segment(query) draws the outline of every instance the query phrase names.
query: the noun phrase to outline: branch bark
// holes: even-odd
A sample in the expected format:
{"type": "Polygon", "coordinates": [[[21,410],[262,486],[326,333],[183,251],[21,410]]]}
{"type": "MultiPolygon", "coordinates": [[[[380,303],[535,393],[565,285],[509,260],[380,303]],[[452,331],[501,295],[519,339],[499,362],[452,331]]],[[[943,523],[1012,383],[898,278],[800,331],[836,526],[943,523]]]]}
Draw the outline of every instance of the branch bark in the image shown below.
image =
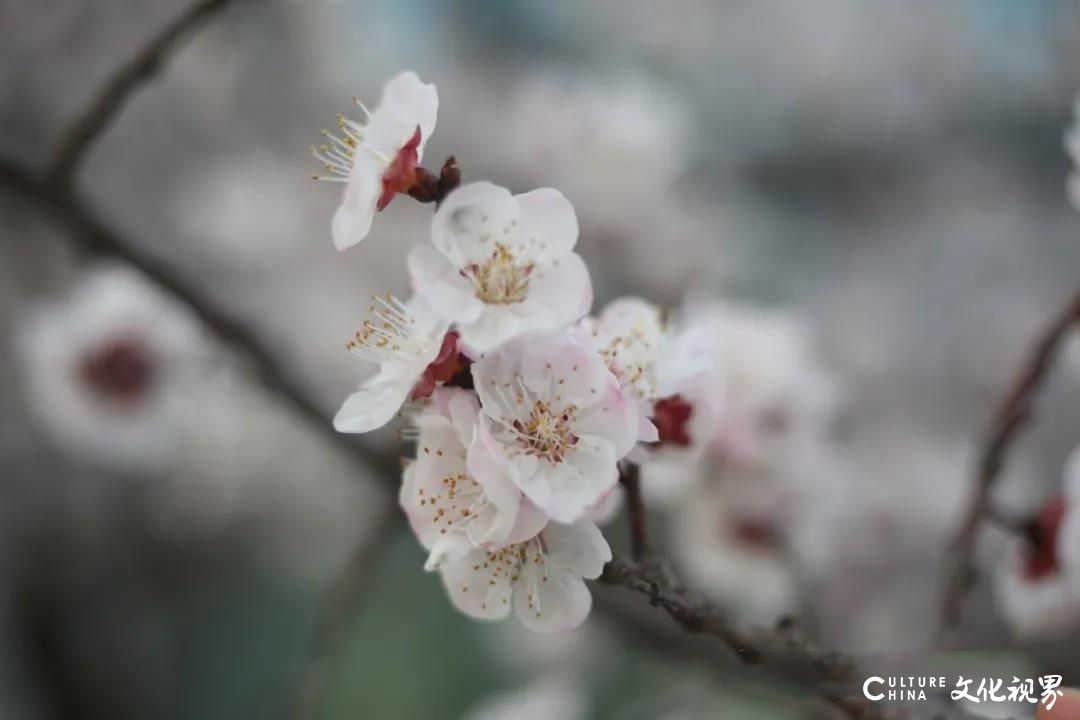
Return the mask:
{"type": "Polygon", "coordinates": [[[640,469],[638,465],[631,463],[624,463],[620,468],[619,481],[625,492],[630,525],[631,556],[634,561],[640,563],[651,557],[652,551],[649,539],[647,524],[647,514],[641,491],[640,474],[640,469]]]}
{"type": "Polygon", "coordinates": [[[160,31],[128,61],[115,70],[60,141],[47,166],[45,176],[48,182],[63,185],[70,184],[80,163],[99,136],[106,130],[133,95],[145,84],[157,76],[168,56],[178,49],[184,41],[228,4],[231,0],[199,0],[189,6],[177,17],[160,31]]]}
{"type": "Polygon", "coordinates": [[[624,588],[648,598],[650,604],[661,609],[686,632],[716,637],[740,664],[753,667],[767,667],[774,673],[794,680],[812,683],[823,698],[850,717],[868,720],[886,717],[885,713],[854,691],[852,684],[857,680],[855,662],[843,653],[818,649],[796,632],[753,633],[743,630],[730,621],[721,608],[702,596],[689,592],[672,589],[663,573],[646,565],[627,562],[616,558],[606,565],[599,582],[624,588]]]}
{"type": "Polygon", "coordinates": [[[1077,290],[1047,327],[1036,337],[998,406],[982,444],[975,475],[974,497],[955,540],[955,564],[946,584],[942,610],[942,630],[946,635],[954,632],[959,622],[964,599],[973,582],[975,573],[973,558],[979,528],[984,520],[998,519],[990,504],[990,493],[1004,467],[1011,450],[1032,419],[1035,402],[1052,369],[1059,350],[1067,334],[1080,323],[1080,290],[1077,290]]]}

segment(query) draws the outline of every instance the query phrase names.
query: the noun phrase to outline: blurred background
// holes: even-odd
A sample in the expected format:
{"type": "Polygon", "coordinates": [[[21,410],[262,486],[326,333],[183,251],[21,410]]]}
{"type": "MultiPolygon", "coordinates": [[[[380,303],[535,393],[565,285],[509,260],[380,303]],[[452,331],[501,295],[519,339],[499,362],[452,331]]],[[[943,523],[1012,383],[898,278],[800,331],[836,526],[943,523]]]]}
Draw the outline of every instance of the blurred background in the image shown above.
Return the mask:
{"type": "MultiPolygon", "coordinates": [[[[945,549],[968,492],[974,441],[1029,341],[1077,284],[1080,220],[1064,192],[1070,162],[1061,145],[1080,80],[1080,5],[1036,0],[871,1],[550,0],[238,0],[200,31],[123,110],[80,168],[76,187],[105,223],[261,341],[328,418],[368,370],[343,349],[376,292],[407,294],[404,254],[426,238],[431,209],[400,199],[383,212],[363,246],[339,255],[328,236],[339,187],[313,182],[309,147],[356,95],[373,106],[386,79],[407,68],[439,86],[439,125],[426,150],[429,168],[454,153],[467,180],[488,179],[519,192],[551,184],[574,202],[599,306],[617,296],[636,293],[669,307],[721,297],[757,318],[731,352],[761,371],[769,400],[792,408],[812,447],[774,449],[717,489],[715,467],[689,489],[654,480],[656,535],[687,577],[752,624],[795,613],[823,644],[899,666],[933,646],[945,549]],[[740,522],[738,508],[771,506],[779,486],[785,512],[755,523],[740,522]],[[827,408],[805,397],[828,385],[827,408]]],[[[256,381],[254,371],[183,305],[123,263],[88,257],[50,211],[0,188],[0,718],[266,718],[284,716],[326,595],[359,547],[370,560],[356,614],[336,633],[317,703],[317,718],[634,718],[801,717],[813,711],[805,695],[724,664],[704,661],[636,599],[598,590],[597,608],[584,630],[550,639],[456,615],[399,515],[388,480],[256,381]]],[[[0,156],[37,168],[109,74],[186,6],[177,0],[0,0],[0,156]]],[[[1032,513],[1057,490],[1080,423],[1080,354],[1069,351],[999,489],[999,506],[1016,515],[1032,513]]],[[[1080,676],[1071,626],[1034,639],[1004,623],[987,568],[965,612],[966,673],[1080,676]]],[[[402,453],[391,430],[349,441],[376,458],[402,453]]],[[[998,559],[1009,541],[987,532],[979,556],[998,559]]],[[[605,534],[620,549],[625,535],[619,519],[605,534]]]]}

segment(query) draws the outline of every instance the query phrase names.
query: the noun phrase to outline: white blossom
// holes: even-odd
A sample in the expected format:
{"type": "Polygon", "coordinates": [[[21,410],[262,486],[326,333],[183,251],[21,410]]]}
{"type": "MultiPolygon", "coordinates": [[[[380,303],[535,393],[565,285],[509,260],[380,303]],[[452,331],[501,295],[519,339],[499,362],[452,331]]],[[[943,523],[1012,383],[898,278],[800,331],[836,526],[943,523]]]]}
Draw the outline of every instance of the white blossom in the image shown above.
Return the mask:
{"type": "Polygon", "coordinates": [[[474,445],[478,459],[494,468],[505,468],[516,485],[534,503],[557,522],[573,522],[595,507],[618,482],[617,462],[632,449],[638,432],[636,407],[624,393],[599,354],[567,333],[524,336],[481,358],[472,366],[474,382],[481,401],[481,442],[474,445]]]}
{"type": "Polygon", "coordinates": [[[478,619],[502,620],[512,612],[527,627],[538,632],[558,632],[579,626],[590,613],[592,599],[584,579],[597,579],[611,556],[610,549],[598,528],[587,519],[571,524],[549,523],[533,538],[495,550],[476,548],[457,559],[447,559],[439,568],[448,593],[454,605],[465,614],[478,619]]]}
{"type": "Polygon", "coordinates": [[[800,450],[800,444],[821,442],[827,433],[838,404],[838,388],[835,380],[822,364],[813,346],[808,329],[795,318],[779,312],[744,304],[713,302],[689,306],[685,323],[692,331],[696,351],[706,354],[712,367],[702,375],[690,395],[711,409],[715,421],[706,449],[713,460],[729,464],[755,465],[780,460],[784,454],[800,450]]]}
{"type": "Polygon", "coordinates": [[[365,124],[338,115],[341,138],[323,130],[328,143],[312,150],[330,176],[315,176],[320,179],[345,183],[342,200],[334,216],[331,229],[335,245],[340,251],[361,242],[369,233],[376,211],[384,209],[398,192],[407,191],[414,181],[416,168],[422,158],[424,148],[435,127],[438,107],[436,86],[422,83],[414,72],[403,72],[385,85],[379,106],[371,113],[357,100],[366,117],[365,124]]]}
{"type": "Polygon", "coordinates": [[[177,431],[193,409],[191,400],[201,366],[210,348],[191,317],[136,273],[122,266],[97,265],[83,273],[66,300],[40,302],[28,308],[16,331],[16,348],[29,408],[41,426],[67,453],[107,465],[139,470],[158,469],[175,458],[177,431]]]}
{"type": "Polygon", "coordinates": [[[404,303],[391,295],[374,298],[371,309],[372,319],[366,320],[347,345],[348,349],[362,359],[378,364],[378,371],[361,385],[360,389],[347,398],[334,419],[334,427],[342,433],[364,433],[380,428],[391,420],[405,402],[428,366],[439,354],[449,327],[416,299],[404,303]]]}
{"type": "Polygon", "coordinates": [[[516,197],[507,190],[485,181],[459,187],[442,203],[432,222],[432,245],[420,245],[409,254],[408,263],[415,292],[459,330],[465,344],[483,353],[522,333],[557,329],[585,315],[592,301],[591,282],[584,262],[573,250],[578,238],[578,226],[573,207],[559,192],[545,187],[516,197]]]}
{"type": "Polygon", "coordinates": [[[674,508],[672,514],[672,546],[688,581],[723,605],[738,621],[771,626],[780,616],[796,610],[798,601],[797,584],[786,553],[784,538],[791,508],[787,494],[773,478],[753,474],[738,477],[726,477],[723,482],[710,482],[699,485],[674,508]]]}

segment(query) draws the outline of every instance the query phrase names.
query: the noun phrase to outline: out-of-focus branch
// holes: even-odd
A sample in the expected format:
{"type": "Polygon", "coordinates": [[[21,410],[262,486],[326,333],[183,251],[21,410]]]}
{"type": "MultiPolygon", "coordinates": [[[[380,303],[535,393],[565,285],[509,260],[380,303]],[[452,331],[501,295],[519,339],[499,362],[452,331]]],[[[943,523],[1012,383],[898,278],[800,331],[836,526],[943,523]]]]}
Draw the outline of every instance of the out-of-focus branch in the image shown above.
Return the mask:
{"type": "MultiPolygon", "coordinates": [[[[947,581],[942,606],[942,630],[948,635],[958,626],[963,601],[974,579],[973,557],[978,531],[983,521],[989,519],[1000,520],[990,505],[990,491],[1002,472],[1011,448],[1032,419],[1034,403],[1051,370],[1059,349],[1070,330],[1080,323],[1080,289],[1069,300],[1049,325],[1034,340],[1027,355],[1008,387],[991,421],[989,429],[981,446],[975,477],[974,497],[955,540],[955,564],[947,581]]],[[[1013,527],[1017,523],[1005,521],[1004,526],[1013,527]]]]}
{"type": "MultiPolygon", "coordinates": [[[[293,412],[320,428],[329,428],[329,421],[322,409],[309,399],[305,391],[278,360],[260,337],[242,322],[203,298],[198,292],[173,273],[166,263],[139,249],[136,244],[113,230],[71,190],[37,177],[29,170],[0,160],[0,183],[40,208],[43,213],[63,226],[70,241],[78,248],[91,255],[115,258],[131,265],[189,309],[222,344],[236,351],[251,364],[259,381],[293,412]]],[[[399,468],[396,456],[364,448],[343,435],[325,432],[325,436],[341,449],[369,467],[380,477],[396,477],[399,468]]]]}
{"type": "Polygon", "coordinates": [[[230,0],[198,0],[189,6],[111,75],[63,137],[53,154],[44,174],[50,183],[70,184],[79,164],[95,141],[109,126],[131,97],[146,83],[157,76],[169,55],[200,27],[228,4],[230,0]]]}
{"type": "Polygon", "coordinates": [[[646,511],[641,491],[639,466],[632,463],[627,463],[620,466],[619,481],[625,492],[630,525],[631,547],[631,556],[634,561],[639,563],[651,557],[651,548],[648,535],[646,511]]]}
{"type": "Polygon", "coordinates": [[[684,631],[716,637],[742,665],[766,667],[782,675],[813,683],[820,688],[822,697],[850,717],[868,720],[885,717],[883,713],[860,695],[851,692],[851,685],[856,679],[855,663],[842,653],[818,649],[797,633],[780,631],[764,634],[744,631],[731,622],[721,608],[704,597],[671,588],[664,574],[644,564],[634,564],[616,558],[607,564],[599,581],[605,584],[619,586],[645,596],[653,606],[662,608],[684,631]]]}

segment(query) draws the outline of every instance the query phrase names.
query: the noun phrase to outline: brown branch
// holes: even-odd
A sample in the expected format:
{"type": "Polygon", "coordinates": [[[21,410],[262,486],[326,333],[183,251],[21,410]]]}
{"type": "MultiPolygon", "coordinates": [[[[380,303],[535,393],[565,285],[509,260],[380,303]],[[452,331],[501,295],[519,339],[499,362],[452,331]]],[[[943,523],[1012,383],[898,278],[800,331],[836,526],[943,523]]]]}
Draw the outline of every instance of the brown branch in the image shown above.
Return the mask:
{"type": "MultiPolygon", "coordinates": [[[[1063,340],[1074,326],[1080,323],[1080,290],[1078,290],[1053,320],[1033,342],[1027,355],[1010,384],[993,417],[988,431],[982,444],[975,475],[974,497],[955,540],[955,563],[943,596],[942,625],[943,632],[950,633],[958,626],[963,601],[974,580],[975,571],[973,557],[978,531],[985,519],[1000,519],[990,506],[990,492],[1004,468],[1010,450],[1031,421],[1035,401],[1050,372],[1063,340]]],[[[1007,520],[1009,526],[1016,524],[1007,520]]]]}
{"type": "Polygon", "coordinates": [[[183,41],[228,4],[229,0],[197,0],[160,31],[130,59],[114,72],[65,134],[47,165],[45,176],[49,182],[65,185],[70,183],[81,161],[94,142],[109,126],[128,101],[140,87],[156,77],[168,56],[180,47],[183,41]]]}
{"type": "Polygon", "coordinates": [[[731,622],[721,608],[702,596],[672,589],[664,574],[647,566],[626,562],[616,558],[606,565],[599,582],[624,588],[647,597],[651,605],[660,608],[686,632],[716,637],[740,664],[755,667],[767,667],[792,679],[814,683],[819,689],[821,696],[853,718],[883,718],[885,714],[852,690],[852,685],[857,679],[854,661],[840,653],[815,648],[805,638],[785,627],[774,633],[752,633],[741,629],[731,622]]]}
{"type": "Polygon", "coordinates": [[[631,549],[631,556],[634,561],[639,563],[651,557],[652,552],[648,535],[646,511],[641,491],[640,474],[640,469],[637,464],[627,463],[620,466],[619,481],[625,491],[630,527],[631,549]]]}

